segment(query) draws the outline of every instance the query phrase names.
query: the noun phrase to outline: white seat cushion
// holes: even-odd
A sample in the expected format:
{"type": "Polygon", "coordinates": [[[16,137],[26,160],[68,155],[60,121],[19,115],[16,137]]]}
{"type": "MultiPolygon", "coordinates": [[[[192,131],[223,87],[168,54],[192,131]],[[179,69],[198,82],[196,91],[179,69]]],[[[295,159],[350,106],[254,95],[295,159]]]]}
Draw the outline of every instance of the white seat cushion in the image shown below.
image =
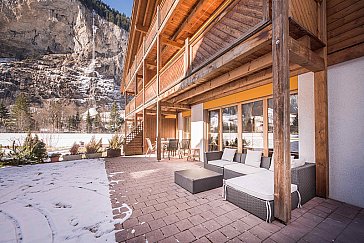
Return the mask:
{"type": "Polygon", "coordinates": [[[246,166],[247,165],[253,166],[259,168],[260,168],[262,153],[262,151],[256,151],[248,150],[247,153],[245,161],[246,166]]]}
{"type": "MultiPolygon", "coordinates": [[[[268,170],[258,173],[242,176],[226,180],[225,183],[228,186],[234,189],[248,194],[255,197],[263,200],[270,201],[274,200],[274,173],[268,170]]],[[[297,191],[297,185],[291,183],[291,193],[297,191]]]]}
{"type": "Polygon", "coordinates": [[[224,166],[224,169],[226,169],[240,173],[245,175],[257,173],[266,171],[267,170],[263,168],[259,168],[247,165],[240,163],[236,163],[238,164],[233,164],[224,166]]]}
{"type": "Polygon", "coordinates": [[[234,164],[239,164],[236,162],[231,162],[223,160],[211,160],[213,161],[208,161],[208,165],[209,164],[220,167],[224,168],[224,166],[234,164]]]}
{"type": "Polygon", "coordinates": [[[233,149],[225,148],[223,152],[223,154],[221,160],[233,162],[236,151],[236,149],[233,149]]]}

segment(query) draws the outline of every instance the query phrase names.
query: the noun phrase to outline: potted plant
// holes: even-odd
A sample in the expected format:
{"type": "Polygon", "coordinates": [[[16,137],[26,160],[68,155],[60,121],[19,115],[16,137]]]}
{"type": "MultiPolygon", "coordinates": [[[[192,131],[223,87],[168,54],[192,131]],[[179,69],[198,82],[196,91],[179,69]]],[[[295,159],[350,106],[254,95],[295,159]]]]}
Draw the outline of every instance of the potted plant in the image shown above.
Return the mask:
{"type": "Polygon", "coordinates": [[[86,149],[86,158],[91,159],[96,158],[100,158],[102,157],[102,153],[100,152],[102,145],[102,139],[101,139],[97,142],[94,136],[93,136],[88,144],[87,143],[85,147],[86,149]]]}
{"type": "Polygon", "coordinates": [[[117,134],[115,134],[109,141],[109,147],[106,151],[106,157],[110,158],[114,157],[118,157],[121,156],[121,146],[123,145],[123,141],[122,136],[120,136],[117,134]]]}
{"type": "Polygon", "coordinates": [[[79,153],[79,149],[80,145],[76,143],[75,142],[69,151],[71,153],[68,155],[63,155],[63,161],[78,160],[82,159],[82,155],[80,154],[79,153]]]}
{"type": "Polygon", "coordinates": [[[59,159],[61,155],[60,153],[52,153],[49,157],[52,163],[53,162],[59,162],[59,159]]]}

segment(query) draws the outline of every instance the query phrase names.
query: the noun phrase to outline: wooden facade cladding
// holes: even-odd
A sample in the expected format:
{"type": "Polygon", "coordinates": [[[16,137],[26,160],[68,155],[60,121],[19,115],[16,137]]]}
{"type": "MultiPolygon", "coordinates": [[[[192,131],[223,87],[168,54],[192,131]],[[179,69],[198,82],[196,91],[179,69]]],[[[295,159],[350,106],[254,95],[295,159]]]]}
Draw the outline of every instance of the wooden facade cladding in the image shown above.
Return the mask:
{"type": "Polygon", "coordinates": [[[327,24],[328,58],[328,64],[331,65],[346,61],[363,56],[364,56],[364,1],[360,0],[327,0],[327,24]]]}

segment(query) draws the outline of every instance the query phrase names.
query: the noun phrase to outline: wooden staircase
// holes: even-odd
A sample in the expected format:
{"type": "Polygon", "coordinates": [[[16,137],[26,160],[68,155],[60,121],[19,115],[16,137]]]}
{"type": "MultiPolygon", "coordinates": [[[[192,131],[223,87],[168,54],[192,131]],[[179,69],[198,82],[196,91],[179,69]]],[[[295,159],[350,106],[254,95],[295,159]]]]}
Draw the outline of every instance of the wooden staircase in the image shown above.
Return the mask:
{"type": "Polygon", "coordinates": [[[124,146],[124,155],[142,155],[143,153],[143,125],[142,123],[135,127],[134,129],[130,134],[129,133],[125,139],[124,146]]]}

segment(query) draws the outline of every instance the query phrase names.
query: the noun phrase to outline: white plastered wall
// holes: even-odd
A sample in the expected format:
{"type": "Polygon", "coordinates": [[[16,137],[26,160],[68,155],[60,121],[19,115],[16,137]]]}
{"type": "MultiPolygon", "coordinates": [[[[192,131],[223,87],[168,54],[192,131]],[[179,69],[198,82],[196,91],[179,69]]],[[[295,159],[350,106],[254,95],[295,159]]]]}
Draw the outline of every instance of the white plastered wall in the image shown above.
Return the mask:
{"type": "Polygon", "coordinates": [[[183,113],[178,113],[177,117],[178,121],[178,131],[177,138],[181,141],[183,137],[183,133],[184,121],[182,114],[183,113]]]}
{"type": "Polygon", "coordinates": [[[328,107],[329,129],[329,157],[330,161],[329,168],[329,197],[341,201],[358,206],[364,207],[364,111],[364,57],[363,57],[329,67],[328,72],[328,107]]]}
{"type": "Polygon", "coordinates": [[[304,159],[308,162],[315,162],[315,128],[314,105],[314,76],[312,72],[301,75],[298,76],[298,106],[299,128],[299,152],[300,158],[304,159]]]}
{"type": "Polygon", "coordinates": [[[200,158],[202,162],[204,157],[204,155],[203,157],[204,151],[204,115],[203,104],[199,104],[191,107],[191,148],[200,148],[200,158]]]}

